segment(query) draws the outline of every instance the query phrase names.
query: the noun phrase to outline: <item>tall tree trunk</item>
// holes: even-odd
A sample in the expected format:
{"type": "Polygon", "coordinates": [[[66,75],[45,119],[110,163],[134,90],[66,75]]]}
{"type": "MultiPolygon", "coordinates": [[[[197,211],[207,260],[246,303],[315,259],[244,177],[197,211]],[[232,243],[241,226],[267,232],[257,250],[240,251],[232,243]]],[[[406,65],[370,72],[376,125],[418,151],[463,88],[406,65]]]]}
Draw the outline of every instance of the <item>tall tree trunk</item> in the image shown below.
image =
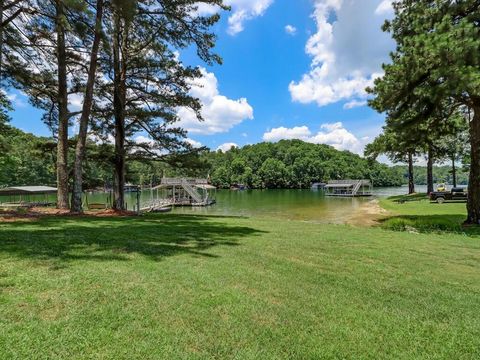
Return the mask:
{"type": "Polygon", "coordinates": [[[126,41],[127,35],[126,25],[121,30],[121,20],[117,13],[115,17],[113,43],[114,91],[114,100],[115,136],[114,185],[113,190],[114,199],[113,206],[115,210],[123,210],[125,207],[124,195],[125,177],[125,110],[126,86],[126,41]]]}
{"type": "Polygon", "coordinates": [[[408,155],[408,186],[409,192],[407,193],[411,194],[415,193],[414,177],[413,158],[413,154],[410,152],[408,155]]]}
{"type": "Polygon", "coordinates": [[[427,163],[427,193],[429,194],[434,191],[433,176],[433,163],[432,152],[430,148],[428,150],[427,158],[428,156],[427,163]]]}
{"type": "Polygon", "coordinates": [[[3,67],[3,20],[4,4],[4,0],[0,0],[0,90],[3,90],[3,75],[2,71],[3,67]]]}
{"type": "Polygon", "coordinates": [[[457,187],[457,179],[456,170],[456,166],[455,162],[456,158],[455,154],[453,154],[451,159],[452,161],[452,173],[453,187],[457,187]]]}
{"type": "Polygon", "coordinates": [[[470,171],[468,195],[467,211],[468,213],[466,222],[470,224],[480,224],[480,98],[476,99],[475,100],[473,108],[474,113],[470,123],[471,154],[470,171]]]}
{"type": "Polygon", "coordinates": [[[68,192],[68,105],[66,53],[65,48],[65,26],[64,7],[63,0],[56,0],[56,21],[57,43],[58,91],[57,97],[58,115],[57,168],[57,207],[61,209],[69,209],[68,192]]]}
{"type": "Polygon", "coordinates": [[[97,61],[99,48],[102,32],[103,0],[97,0],[95,32],[92,47],[87,81],[81,117],[80,118],[78,140],[76,146],[74,168],[74,177],[72,199],[72,212],[83,212],[82,206],[83,180],[83,163],[85,156],[86,149],[85,151],[88,128],[88,123],[91,111],[93,99],[93,94],[96,75],[97,61]]]}

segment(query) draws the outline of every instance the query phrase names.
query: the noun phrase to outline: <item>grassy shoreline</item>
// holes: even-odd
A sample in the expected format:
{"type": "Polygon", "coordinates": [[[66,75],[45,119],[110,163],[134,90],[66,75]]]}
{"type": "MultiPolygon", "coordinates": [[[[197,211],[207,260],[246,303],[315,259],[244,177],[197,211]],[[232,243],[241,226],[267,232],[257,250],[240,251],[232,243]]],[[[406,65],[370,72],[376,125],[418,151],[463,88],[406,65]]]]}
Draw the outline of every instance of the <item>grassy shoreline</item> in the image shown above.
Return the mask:
{"type": "Polygon", "coordinates": [[[380,228],[358,228],[342,225],[324,225],[293,221],[213,216],[151,215],[137,218],[42,218],[26,223],[0,223],[0,358],[72,358],[132,359],[137,358],[202,359],[212,358],[267,359],[292,358],[478,358],[480,354],[480,241],[457,234],[414,234],[388,231],[380,228]]]}
{"type": "Polygon", "coordinates": [[[466,203],[448,203],[440,204],[430,202],[426,194],[412,194],[414,195],[395,196],[381,199],[380,204],[389,214],[379,220],[381,227],[389,230],[428,233],[454,233],[463,234],[469,236],[480,236],[480,228],[473,226],[464,226],[463,224],[467,216],[466,207],[466,203]]]}

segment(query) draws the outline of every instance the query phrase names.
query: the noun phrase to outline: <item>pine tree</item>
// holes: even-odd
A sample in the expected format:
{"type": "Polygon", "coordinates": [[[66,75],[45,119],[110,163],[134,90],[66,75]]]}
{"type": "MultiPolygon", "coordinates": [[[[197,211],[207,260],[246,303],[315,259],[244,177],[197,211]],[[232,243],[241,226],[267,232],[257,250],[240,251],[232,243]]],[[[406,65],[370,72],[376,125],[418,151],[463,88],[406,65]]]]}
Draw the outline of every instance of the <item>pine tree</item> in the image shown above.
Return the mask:
{"type": "Polygon", "coordinates": [[[72,212],[82,212],[83,177],[83,164],[86,153],[86,147],[88,128],[93,102],[94,92],[94,88],[97,72],[97,62],[101,39],[103,32],[103,12],[104,0],[96,0],[95,21],[93,28],[93,38],[90,53],[90,59],[82,109],[79,121],[79,132],[76,145],[74,165],[74,170],[72,196],[72,212]]]}
{"type": "Polygon", "coordinates": [[[107,48],[102,59],[102,71],[110,77],[100,88],[101,103],[106,103],[113,98],[113,112],[109,106],[100,106],[95,110],[98,118],[97,128],[114,134],[115,144],[114,177],[114,207],[119,210],[124,208],[125,165],[127,156],[163,159],[170,153],[190,153],[193,149],[184,139],[186,135],[184,130],[175,126],[178,119],[176,112],[178,107],[187,107],[193,110],[201,121],[199,100],[189,95],[190,88],[196,79],[202,75],[198,69],[184,66],[173,49],[179,49],[195,45],[200,58],[208,63],[221,62],[220,58],[211,51],[215,43],[215,35],[210,32],[210,27],[220,19],[218,15],[205,17],[197,15],[196,9],[199,3],[215,5],[225,8],[220,0],[190,1],[146,1],[114,2],[108,12],[106,28],[111,48],[107,48]],[[133,136],[139,132],[145,132],[152,141],[137,143],[132,141],[133,136]]]}
{"type": "Polygon", "coordinates": [[[471,152],[467,223],[480,224],[480,51],[480,26],[478,22],[480,15],[480,2],[472,0],[467,0],[455,2],[443,0],[405,0],[394,3],[395,18],[385,24],[384,29],[390,32],[397,43],[397,49],[392,55],[392,63],[384,66],[385,75],[377,80],[373,90],[377,110],[386,111],[399,121],[398,126],[408,125],[400,114],[412,111],[417,115],[408,119],[409,123],[425,123],[445,102],[452,103],[451,109],[466,106],[473,110],[473,116],[469,124],[471,152]]]}

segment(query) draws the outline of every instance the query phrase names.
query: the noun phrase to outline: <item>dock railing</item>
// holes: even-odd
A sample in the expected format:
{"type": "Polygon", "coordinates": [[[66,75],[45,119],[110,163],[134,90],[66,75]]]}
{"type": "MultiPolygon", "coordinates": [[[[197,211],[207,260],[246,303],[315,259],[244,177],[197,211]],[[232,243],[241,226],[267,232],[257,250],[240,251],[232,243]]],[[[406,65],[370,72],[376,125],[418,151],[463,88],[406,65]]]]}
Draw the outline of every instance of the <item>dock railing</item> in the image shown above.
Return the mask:
{"type": "Polygon", "coordinates": [[[162,178],[161,184],[164,185],[178,185],[180,186],[184,184],[193,185],[204,185],[208,184],[208,179],[192,178],[162,178]]]}

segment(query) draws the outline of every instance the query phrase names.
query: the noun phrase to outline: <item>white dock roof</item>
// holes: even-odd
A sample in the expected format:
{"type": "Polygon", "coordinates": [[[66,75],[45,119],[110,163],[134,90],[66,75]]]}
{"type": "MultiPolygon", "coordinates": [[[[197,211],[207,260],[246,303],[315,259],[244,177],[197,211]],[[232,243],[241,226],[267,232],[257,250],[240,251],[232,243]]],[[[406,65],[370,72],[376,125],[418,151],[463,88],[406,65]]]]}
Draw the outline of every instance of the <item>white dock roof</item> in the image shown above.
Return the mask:
{"type": "Polygon", "coordinates": [[[40,194],[55,193],[57,190],[57,188],[46,186],[16,186],[14,187],[9,187],[0,189],[0,195],[19,195],[36,194],[40,194]]]}

